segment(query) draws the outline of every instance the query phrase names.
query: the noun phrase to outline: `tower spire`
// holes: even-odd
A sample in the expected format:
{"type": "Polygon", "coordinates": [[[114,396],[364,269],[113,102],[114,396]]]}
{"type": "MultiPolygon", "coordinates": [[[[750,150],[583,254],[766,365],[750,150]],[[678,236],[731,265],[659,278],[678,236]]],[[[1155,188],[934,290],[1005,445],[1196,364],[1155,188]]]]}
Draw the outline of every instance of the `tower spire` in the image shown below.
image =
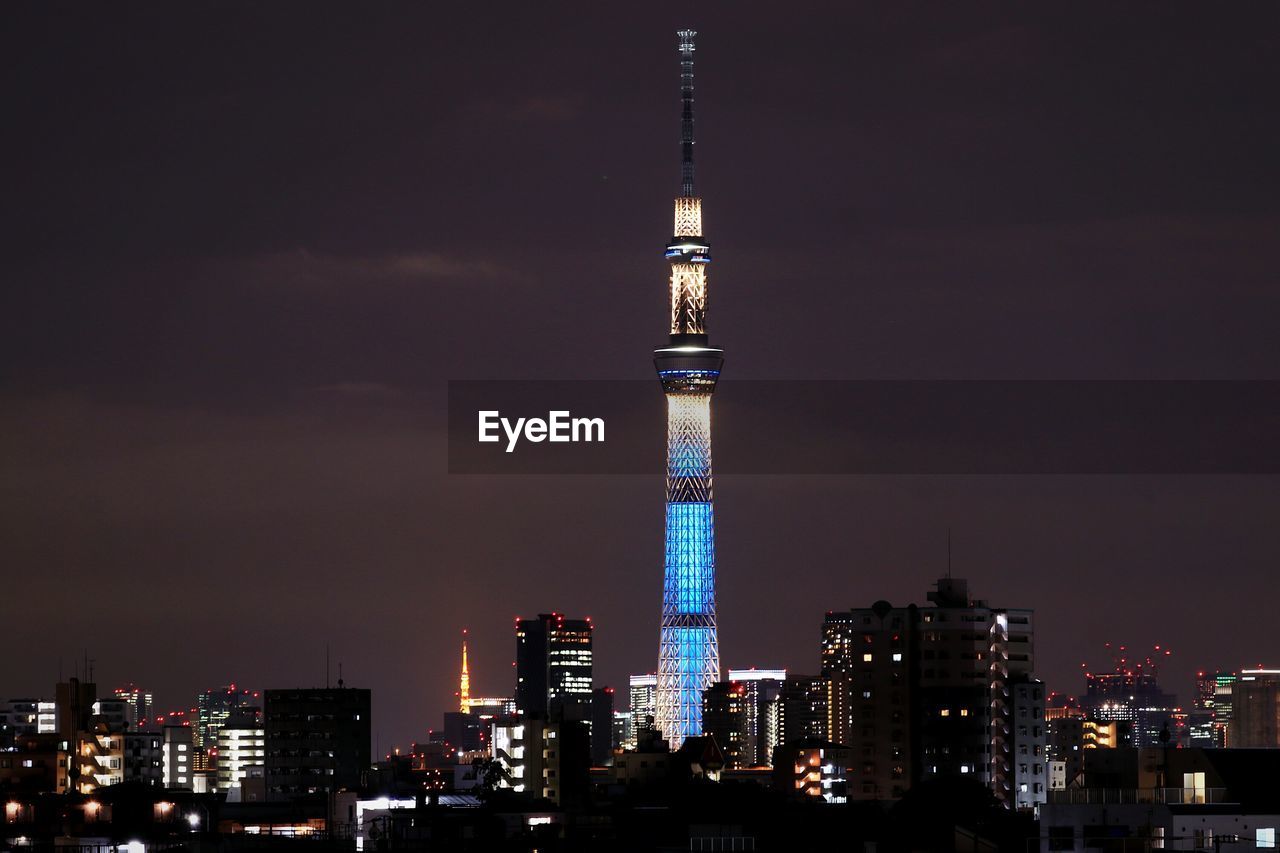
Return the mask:
{"type": "Polygon", "coordinates": [[[469,713],[470,685],[467,644],[466,639],[467,629],[463,629],[464,638],[462,644],[462,664],[461,668],[459,696],[460,700],[460,711],[463,713],[469,713]]]}
{"type": "Polygon", "coordinates": [[[693,71],[696,31],[690,29],[678,31],[681,62],[681,92],[682,106],[681,139],[682,164],[681,173],[681,197],[690,198],[695,197],[693,152],[694,142],[693,94],[694,71],[693,71]]]}

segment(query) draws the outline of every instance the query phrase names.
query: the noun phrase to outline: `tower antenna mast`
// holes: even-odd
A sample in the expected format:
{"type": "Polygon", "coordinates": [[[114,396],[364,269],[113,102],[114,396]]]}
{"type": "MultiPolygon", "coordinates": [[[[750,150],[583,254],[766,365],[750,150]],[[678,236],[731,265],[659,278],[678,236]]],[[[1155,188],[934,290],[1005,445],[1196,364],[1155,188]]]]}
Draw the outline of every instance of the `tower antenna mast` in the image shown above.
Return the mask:
{"type": "Polygon", "coordinates": [[[696,30],[681,30],[678,32],[681,69],[681,90],[682,108],[681,131],[681,197],[688,198],[695,197],[693,148],[695,143],[694,134],[693,102],[694,94],[694,58],[696,30]]]}

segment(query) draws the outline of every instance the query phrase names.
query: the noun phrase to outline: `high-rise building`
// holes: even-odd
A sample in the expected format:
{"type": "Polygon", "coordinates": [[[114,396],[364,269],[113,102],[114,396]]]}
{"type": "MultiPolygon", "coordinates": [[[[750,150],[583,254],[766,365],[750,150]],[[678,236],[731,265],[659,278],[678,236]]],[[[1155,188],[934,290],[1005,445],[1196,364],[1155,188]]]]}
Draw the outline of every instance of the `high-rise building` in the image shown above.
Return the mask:
{"type": "Polygon", "coordinates": [[[712,492],[711,432],[711,400],[723,362],[723,350],[708,346],[706,268],[712,258],[703,234],[701,201],[694,188],[693,76],[694,30],[679,31],[682,105],[682,174],[680,194],[675,200],[674,235],[665,252],[670,264],[670,344],[654,351],[654,361],[668,403],[664,580],[658,668],[656,725],[674,749],[687,738],[702,734],[702,699],[705,689],[720,679],[715,590],[716,581],[712,492]]]}
{"type": "Polygon", "coordinates": [[[478,715],[456,711],[450,711],[443,714],[443,732],[444,744],[460,760],[467,753],[483,749],[488,730],[491,724],[478,715]]]}
{"type": "Polygon", "coordinates": [[[627,749],[631,748],[628,743],[632,730],[632,715],[630,710],[614,710],[612,721],[613,743],[615,749],[627,749]]]}
{"type": "Polygon", "coordinates": [[[604,766],[611,763],[613,751],[615,745],[613,725],[614,715],[614,688],[606,686],[595,689],[592,694],[592,700],[590,726],[590,759],[593,766],[604,766]]]}
{"type": "Polygon", "coordinates": [[[786,669],[729,669],[728,681],[741,684],[745,687],[748,701],[744,753],[743,758],[747,762],[746,766],[765,767],[771,766],[774,748],[779,740],[779,697],[787,676],[786,669]]]}
{"type": "Polygon", "coordinates": [[[218,731],[226,720],[234,713],[259,705],[261,700],[258,692],[237,688],[236,684],[231,684],[201,692],[197,699],[197,720],[193,736],[195,748],[206,751],[216,748],[218,731]]]}
{"type": "Polygon", "coordinates": [[[370,690],[344,687],[340,679],[338,688],[264,690],[265,774],[268,801],[284,801],[314,793],[331,793],[343,788],[355,788],[360,785],[371,760],[370,690]]]}
{"type": "Polygon", "coordinates": [[[1216,673],[1212,672],[1198,671],[1195,677],[1195,695],[1192,706],[1193,710],[1213,710],[1216,696],[1216,673]]]}
{"type": "Polygon", "coordinates": [[[1172,652],[1158,645],[1141,660],[1134,658],[1125,646],[1114,647],[1109,642],[1105,646],[1111,657],[1111,667],[1107,671],[1086,671],[1086,694],[1082,699],[1082,705],[1090,719],[1127,722],[1132,728],[1133,745],[1142,748],[1163,745],[1162,732],[1168,729],[1173,743],[1178,743],[1182,734],[1178,726],[1180,710],[1175,696],[1161,687],[1159,680],[1159,666],[1172,652]]]}
{"type": "Polygon", "coordinates": [[[589,723],[591,718],[592,668],[592,625],[590,619],[568,619],[561,613],[541,614],[533,619],[518,619],[516,623],[517,652],[516,659],[516,708],[521,716],[578,720],[589,723]]]}
{"type": "Polygon", "coordinates": [[[723,753],[725,769],[738,769],[754,765],[754,752],[749,749],[747,741],[751,702],[746,684],[741,682],[721,681],[713,684],[704,692],[703,707],[703,733],[712,736],[723,753]]]}
{"type": "Polygon", "coordinates": [[[128,704],[128,722],[131,729],[139,729],[147,727],[151,717],[153,702],[152,692],[139,687],[132,682],[125,686],[113,689],[113,694],[116,698],[125,700],[128,704]]]}
{"type": "Polygon", "coordinates": [[[1007,735],[1002,731],[992,737],[994,753],[992,760],[994,783],[1006,785],[1007,801],[1020,810],[1034,810],[1047,801],[1048,781],[1047,736],[1045,716],[1046,692],[1042,681],[1016,676],[1008,681],[1007,714],[1001,721],[993,719],[992,726],[1008,727],[1007,735]]]}
{"type": "Polygon", "coordinates": [[[778,698],[778,739],[775,746],[791,746],[803,741],[828,741],[828,707],[829,685],[828,679],[818,676],[790,674],[783,683],[778,698]]]}
{"type": "Polygon", "coordinates": [[[630,675],[629,682],[630,727],[624,749],[635,750],[642,739],[641,734],[646,731],[656,729],[656,693],[657,677],[654,673],[643,675],[630,675]]]}
{"type": "Polygon", "coordinates": [[[897,607],[881,600],[868,608],[828,614],[823,629],[822,666],[832,694],[828,704],[831,741],[851,746],[850,796],[857,799],[897,799],[919,780],[940,776],[976,778],[1011,808],[1015,804],[1014,789],[1003,759],[1009,748],[1004,729],[1012,727],[1012,710],[1006,694],[1010,683],[1033,672],[1031,610],[998,608],[970,597],[965,580],[946,577],[928,595],[929,605],[897,607]]]}
{"type": "Polygon", "coordinates": [[[1229,739],[1229,730],[1233,715],[1233,694],[1236,681],[1238,677],[1235,672],[1219,672],[1214,675],[1214,702],[1213,711],[1214,719],[1213,723],[1217,747],[1223,747],[1232,746],[1229,739]]]}
{"type": "Polygon", "coordinates": [[[1232,748],[1280,748],[1280,669],[1242,669],[1233,685],[1232,700],[1232,716],[1229,732],[1229,741],[1232,748]]]}

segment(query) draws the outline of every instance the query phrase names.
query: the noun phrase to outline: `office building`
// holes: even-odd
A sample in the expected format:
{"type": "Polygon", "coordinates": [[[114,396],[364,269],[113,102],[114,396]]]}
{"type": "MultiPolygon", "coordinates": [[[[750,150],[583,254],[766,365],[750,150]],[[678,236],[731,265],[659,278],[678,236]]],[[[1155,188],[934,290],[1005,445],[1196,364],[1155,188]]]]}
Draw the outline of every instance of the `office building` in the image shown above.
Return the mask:
{"type": "Polygon", "coordinates": [[[259,692],[238,688],[235,683],[207,690],[198,694],[196,711],[197,719],[193,735],[195,747],[205,752],[216,747],[218,731],[230,716],[250,708],[260,707],[261,699],[259,692]]]}
{"type": "Polygon", "coordinates": [[[828,741],[828,680],[820,676],[798,675],[792,674],[783,682],[778,699],[778,740],[776,745],[789,745],[804,741],[828,741]]]}
{"type": "Polygon", "coordinates": [[[589,722],[591,718],[592,688],[592,625],[590,619],[568,619],[561,613],[541,614],[533,619],[518,619],[516,623],[516,708],[519,715],[589,722]]]}
{"type": "Polygon", "coordinates": [[[657,678],[656,674],[646,674],[642,675],[631,675],[629,679],[630,727],[624,749],[635,750],[642,739],[644,732],[656,730],[656,692],[657,678]]]}
{"type": "Polygon", "coordinates": [[[631,737],[632,727],[632,713],[628,710],[619,711],[614,710],[612,724],[614,748],[618,750],[631,748],[627,740],[631,737]]]}
{"type": "Polygon", "coordinates": [[[590,759],[593,766],[605,766],[611,762],[614,749],[616,745],[614,738],[614,688],[605,686],[594,690],[592,694],[592,705],[590,725],[590,759]]]}
{"type": "Polygon", "coordinates": [[[723,755],[723,768],[728,769],[740,769],[754,765],[754,750],[749,748],[747,739],[750,717],[751,698],[746,684],[741,682],[722,681],[712,684],[704,693],[704,702],[702,716],[704,734],[714,738],[723,755]]]}
{"type": "Polygon", "coordinates": [[[1270,669],[1245,669],[1240,672],[1233,685],[1232,700],[1232,715],[1229,732],[1229,741],[1232,748],[1280,748],[1280,670],[1270,669]]]}
{"type": "Polygon", "coordinates": [[[153,697],[152,692],[139,687],[132,683],[113,689],[113,696],[126,702],[128,707],[127,716],[129,727],[136,730],[147,727],[151,720],[153,704],[153,697]]]}
{"type": "Polygon", "coordinates": [[[779,717],[779,698],[787,676],[786,669],[752,669],[729,670],[727,681],[744,685],[747,695],[747,718],[743,758],[751,767],[768,767],[772,765],[772,752],[780,738],[779,717]]]}

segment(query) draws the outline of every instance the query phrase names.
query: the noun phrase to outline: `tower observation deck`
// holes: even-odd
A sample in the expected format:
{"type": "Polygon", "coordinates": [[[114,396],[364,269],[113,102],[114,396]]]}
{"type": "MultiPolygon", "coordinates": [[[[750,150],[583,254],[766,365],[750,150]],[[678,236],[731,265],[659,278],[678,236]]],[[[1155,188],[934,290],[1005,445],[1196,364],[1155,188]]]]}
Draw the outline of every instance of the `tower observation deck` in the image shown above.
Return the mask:
{"type": "Polygon", "coordinates": [[[710,405],[723,362],[723,351],[707,345],[707,269],[711,260],[710,247],[703,234],[701,198],[696,195],[694,176],[693,66],[696,32],[684,29],[678,33],[681,70],[681,186],[675,202],[673,235],[664,252],[670,264],[670,318],[669,345],[654,350],[654,362],[666,397],[668,410],[664,579],[656,699],[656,726],[675,749],[688,737],[702,734],[702,695],[720,676],[715,597],[715,558],[713,521],[710,405]]]}

